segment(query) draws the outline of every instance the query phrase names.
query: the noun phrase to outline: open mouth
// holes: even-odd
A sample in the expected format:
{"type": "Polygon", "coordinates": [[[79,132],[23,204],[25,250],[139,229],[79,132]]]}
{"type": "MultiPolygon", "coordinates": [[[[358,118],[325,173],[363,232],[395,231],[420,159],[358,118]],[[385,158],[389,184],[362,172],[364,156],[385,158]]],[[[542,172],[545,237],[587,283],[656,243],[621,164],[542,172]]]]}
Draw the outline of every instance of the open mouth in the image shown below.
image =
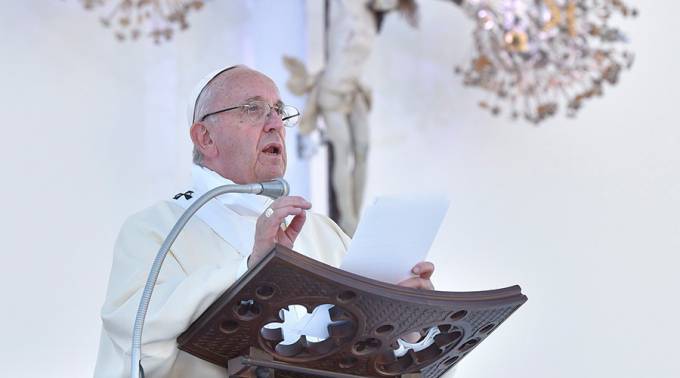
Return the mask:
{"type": "Polygon", "coordinates": [[[282,146],[281,146],[277,144],[272,144],[265,146],[265,148],[261,151],[264,153],[268,155],[277,156],[281,155],[282,151],[282,146]]]}

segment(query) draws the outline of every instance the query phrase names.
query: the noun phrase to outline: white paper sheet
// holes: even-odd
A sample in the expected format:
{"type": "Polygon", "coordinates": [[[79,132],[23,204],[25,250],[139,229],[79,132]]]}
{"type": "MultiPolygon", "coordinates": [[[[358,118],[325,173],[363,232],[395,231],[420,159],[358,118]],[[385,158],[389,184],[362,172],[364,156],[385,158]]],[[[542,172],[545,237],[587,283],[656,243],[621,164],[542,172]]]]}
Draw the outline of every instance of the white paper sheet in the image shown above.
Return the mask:
{"type": "Polygon", "coordinates": [[[442,197],[416,198],[401,198],[379,197],[366,207],[347,253],[341,266],[343,270],[385,282],[395,284],[413,276],[410,271],[418,262],[425,261],[427,254],[448,209],[449,201],[442,197]]]}

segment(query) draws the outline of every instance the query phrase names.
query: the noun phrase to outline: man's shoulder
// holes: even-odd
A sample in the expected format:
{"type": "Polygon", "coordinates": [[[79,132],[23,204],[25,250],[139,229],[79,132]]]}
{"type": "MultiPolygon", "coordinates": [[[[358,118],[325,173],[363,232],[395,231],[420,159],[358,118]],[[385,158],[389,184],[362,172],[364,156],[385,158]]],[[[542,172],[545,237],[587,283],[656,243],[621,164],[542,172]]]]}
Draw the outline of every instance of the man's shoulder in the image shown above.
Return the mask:
{"type": "Polygon", "coordinates": [[[147,221],[151,220],[155,221],[159,219],[174,218],[175,222],[179,214],[180,216],[184,209],[177,204],[175,204],[170,200],[162,200],[134,213],[128,217],[128,220],[139,221],[147,221]]]}
{"type": "Polygon", "coordinates": [[[180,217],[184,209],[170,200],[162,200],[164,201],[159,201],[150,206],[130,215],[125,221],[121,229],[121,232],[132,229],[156,229],[165,230],[170,228],[180,217]]]}

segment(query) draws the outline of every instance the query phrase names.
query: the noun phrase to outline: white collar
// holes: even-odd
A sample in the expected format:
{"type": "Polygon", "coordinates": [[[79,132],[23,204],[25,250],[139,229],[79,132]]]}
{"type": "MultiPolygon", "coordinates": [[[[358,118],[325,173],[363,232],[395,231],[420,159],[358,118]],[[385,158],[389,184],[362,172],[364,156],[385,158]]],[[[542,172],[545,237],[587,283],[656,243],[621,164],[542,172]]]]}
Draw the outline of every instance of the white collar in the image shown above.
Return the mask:
{"type": "MultiPolygon", "coordinates": [[[[227,194],[216,197],[215,200],[227,207],[233,210],[240,215],[253,216],[259,216],[272,201],[268,197],[256,195],[239,193],[227,194]]],[[[197,165],[192,165],[192,183],[195,194],[202,195],[216,187],[224,185],[234,185],[234,182],[221,176],[217,173],[207,168],[201,167],[197,165]]]]}
{"type": "MultiPolygon", "coordinates": [[[[202,220],[227,242],[233,246],[242,256],[247,256],[251,253],[254,241],[255,228],[257,217],[273,202],[269,197],[249,194],[234,193],[232,194],[224,194],[206,203],[195,215],[202,220]]],[[[193,194],[189,200],[182,196],[174,202],[186,209],[198,198],[215,187],[235,183],[208,169],[193,164],[191,173],[193,194]]]]}

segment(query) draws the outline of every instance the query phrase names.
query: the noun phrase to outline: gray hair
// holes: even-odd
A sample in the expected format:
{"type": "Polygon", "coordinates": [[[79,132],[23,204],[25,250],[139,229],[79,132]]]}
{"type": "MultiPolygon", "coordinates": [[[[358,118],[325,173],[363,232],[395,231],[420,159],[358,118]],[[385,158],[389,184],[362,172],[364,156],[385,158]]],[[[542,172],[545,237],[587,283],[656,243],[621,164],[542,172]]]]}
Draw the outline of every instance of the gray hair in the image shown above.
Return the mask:
{"type": "Polygon", "coordinates": [[[195,145],[194,145],[192,153],[193,160],[192,158],[194,164],[200,166],[200,167],[204,167],[203,162],[203,156],[201,152],[197,149],[195,145]]]}

